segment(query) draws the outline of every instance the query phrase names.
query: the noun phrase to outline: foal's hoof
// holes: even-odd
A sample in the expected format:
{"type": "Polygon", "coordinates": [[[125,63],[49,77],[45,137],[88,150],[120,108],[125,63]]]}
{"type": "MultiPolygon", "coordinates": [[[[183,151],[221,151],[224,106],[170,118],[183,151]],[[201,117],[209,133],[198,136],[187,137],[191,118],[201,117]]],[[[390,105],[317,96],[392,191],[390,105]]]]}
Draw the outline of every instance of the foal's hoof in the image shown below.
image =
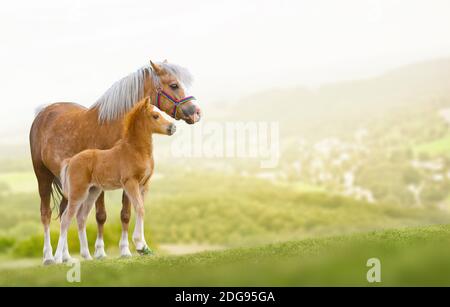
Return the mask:
{"type": "Polygon", "coordinates": [[[54,265],[56,263],[54,259],[46,259],[43,261],[43,265],[46,266],[54,265]]]}
{"type": "Polygon", "coordinates": [[[142,256],[151,255],[155,254],[154,253],[150,248],[146,246],[147,247],[145,247],[141,250],[137,250],[138,254],[142,256]]]}
{"type": "Polygon", "coordinates": [[[120,258],[125,259],[133,258],[132,257],[132,256],[131,252],[124,252],[126,253],[121,253],[120,258]]]}

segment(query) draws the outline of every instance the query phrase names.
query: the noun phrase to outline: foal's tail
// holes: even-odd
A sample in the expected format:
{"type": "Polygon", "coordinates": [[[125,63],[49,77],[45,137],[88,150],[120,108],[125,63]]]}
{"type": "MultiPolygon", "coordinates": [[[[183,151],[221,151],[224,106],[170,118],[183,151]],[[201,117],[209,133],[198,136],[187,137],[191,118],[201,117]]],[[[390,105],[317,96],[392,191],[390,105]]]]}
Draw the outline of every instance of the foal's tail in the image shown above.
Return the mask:
{"type": "Polygon", "coordinates": [[[60,175],[61,185],[62,194],[66,197],[66,200],[68,198],[69,190],[68,170],[68,168],[70,159],[67,159],[63,161],[60,175]]]}

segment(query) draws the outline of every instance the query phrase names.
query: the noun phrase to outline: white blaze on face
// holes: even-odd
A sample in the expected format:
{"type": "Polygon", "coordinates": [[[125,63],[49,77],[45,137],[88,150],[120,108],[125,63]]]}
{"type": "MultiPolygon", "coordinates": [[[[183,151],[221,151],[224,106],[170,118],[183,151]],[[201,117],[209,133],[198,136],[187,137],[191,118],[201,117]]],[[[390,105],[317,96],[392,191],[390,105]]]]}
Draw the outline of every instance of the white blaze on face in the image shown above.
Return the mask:
{"type": "MultiPolygon", "coordinates": [[[[186,97],[191,96],[189,90],[190,90],[184,83],[180,81],[179,83],[184,92],[185,97],[186,97]]],[[[180,97],[183,98],[184,98],[184,97],[180,97]]]]}
{"type": "MultiPolygon", "coordinates": [[[[190,92],[190,90],[184,83],[180,81],[179,83],[184,92],[185,97],[187,97],[192,96],[190,92]]],[[[199,116],[196,112],[194,115],[194,122],[196,122],[200,120],[199,116]]],[[[184,98],[183,96],[182,98],[184,98]]]]}

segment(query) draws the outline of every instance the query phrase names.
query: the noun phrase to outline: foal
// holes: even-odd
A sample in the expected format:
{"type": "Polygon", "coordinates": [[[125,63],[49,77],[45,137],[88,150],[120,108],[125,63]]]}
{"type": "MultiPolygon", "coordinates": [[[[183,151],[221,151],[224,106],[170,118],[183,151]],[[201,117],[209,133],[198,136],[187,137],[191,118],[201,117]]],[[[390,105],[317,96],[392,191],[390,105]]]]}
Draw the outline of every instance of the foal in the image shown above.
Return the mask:
{"type": "MultiPolygon", "coordinates": [[[[135,229],[133,235],[133,241],[139,254],[151,254],[144,237],[144,203],[143,199],[154,167],[152,140],[152,133],[171,135],[175,133],[176,127],[160,115],[151,104],[148,97],[141,101],[126,115],[122,139],[118,141],[114,147],[108,150],[86,150],[64,161],[61,170],[61,177],[64,193],[68,200],[68,205],[61,218],[61,228],[59,241],[55,256],[56,263],[61,263],[66,242],[68,229],[74,216],[77,215],[78,228],[80,243],[80,254],[85,259],[92,259],[89,251],[86,233],[86,223],[87,217],[99,195],[105,190],[123,189],[133,204],[137,215],[135,229]]],[[[128,246],[128,239],[121,238],[120,246],[128,246]]]]}

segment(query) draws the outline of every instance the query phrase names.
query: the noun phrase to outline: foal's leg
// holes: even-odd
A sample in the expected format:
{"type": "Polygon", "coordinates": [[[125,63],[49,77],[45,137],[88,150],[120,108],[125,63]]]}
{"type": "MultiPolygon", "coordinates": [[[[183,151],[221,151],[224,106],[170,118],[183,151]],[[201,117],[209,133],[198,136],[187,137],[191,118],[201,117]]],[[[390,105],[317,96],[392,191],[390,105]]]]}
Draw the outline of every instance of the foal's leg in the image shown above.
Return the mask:
{"type": "Polygon", "coordinates": [[[121,257],[131,257],[132,255],[129,248],[128,231],[129,227],[129,223],[131,215],[131,204],[129,199],[127,196],[125,191],[123,192],[122,201],[121,219],[122,225],[122,232],[121,239],[119,245],[121,257]]]}
{"type": "Polygon", "coordinates": [[[89,249],[86,231],[86,224],[88,216],[95,202],[102,191],[101,189],[97,188],[91,188],[88,196],[86,200],[77,213],[78,231],[80,243],[80,254],[84,260],[93,260],[90,254],[89,249]]]}
{"type": "Polygon", "coordinates": [[[96,218],[98,230],[97,237],[95,245],[95,251],[94,256],[97,260],[98,259],[106,258],[107,256],[105,252],[103,236],[104,229],[104,225],[107,217],[106,212],[104,201],[104,192],[101,192],[95,204],[96,204],[96,218]]]}
{"type": "MultiPolygon", "coordinates": [[[[66,236],[66,241],[63,252],[63,256],[62,261],[65,262],[70,262],[72,258],[71,258],[68,247],[67,237],[66,236]]],[[[68,203],[68,200],[64,197],[62,197],[60,204],[60,208],[61,216],[65,211],[67,207],[68,203]]]]}
{"type": "Polygon", "coordinates": [[[61,224],[60,235],[57,249],[55,253],[55,263],[63,263],[63,254],[65,249],[68,249],[67,242],[67,236],[68,230],[70,226],[71,221],[79,209],[84,200],[85,199],[78,200],[70,199],[67,208],[63,214],[61,218],[61,224]]]}
{"type": "Polygon", "coordinates": [[[150,252],[144,236],[144,222],[145,210],[142,195],[140,190],[139,183],[135,180],[129,180],[125,186],[125,190],[133,205],[135,209],[136,213],[136,222],[135,229],[133,235],[133,241],[137,250],[141,254],[149,254],[150,252]]]}

